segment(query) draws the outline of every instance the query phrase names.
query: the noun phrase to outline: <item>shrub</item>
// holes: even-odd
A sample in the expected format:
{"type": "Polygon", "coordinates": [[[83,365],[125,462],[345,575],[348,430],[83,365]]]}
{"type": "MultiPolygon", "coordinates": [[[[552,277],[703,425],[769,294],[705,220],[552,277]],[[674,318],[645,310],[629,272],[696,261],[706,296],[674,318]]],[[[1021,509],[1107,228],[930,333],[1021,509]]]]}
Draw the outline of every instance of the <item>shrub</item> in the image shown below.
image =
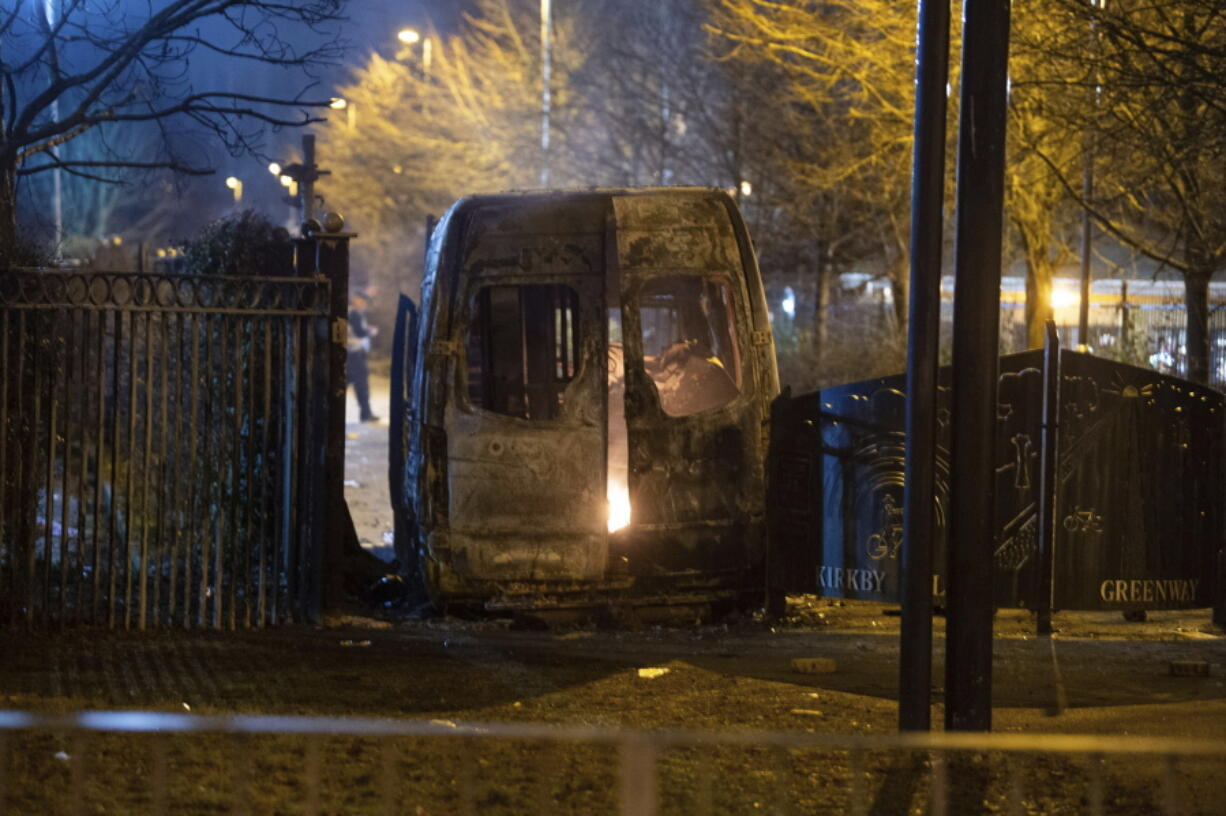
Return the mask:
{"type": "Polygon", "coordinates": [[[278,275],[287,273],[292,255],[292,244],[288,231],[282,227],[274,225],[263,216],[249,209],[233,216],[217,220],[205,227],[197,237],[181,244],[185,259],[186,271],[197,274],[240,275],[278,275]]]}

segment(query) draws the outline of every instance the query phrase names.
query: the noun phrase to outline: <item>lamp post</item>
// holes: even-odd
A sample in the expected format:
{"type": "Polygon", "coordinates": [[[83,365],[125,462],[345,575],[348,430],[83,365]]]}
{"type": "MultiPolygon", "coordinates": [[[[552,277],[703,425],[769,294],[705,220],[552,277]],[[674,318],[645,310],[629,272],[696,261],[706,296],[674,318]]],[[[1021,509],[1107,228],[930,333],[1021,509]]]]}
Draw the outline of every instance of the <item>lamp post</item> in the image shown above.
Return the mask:
{"type": "Polygon", "coordinates": [[[241,203],[243,192],[243,184],[241,180],[233,176],[228,176],[225,181],[226,186],[232,190],[234,203],[237,205],[241,203]]]}
{"type": "Polygon", "coordinates": [[[417,29],[411,28],[403,28],[397,34],[397,38],[404,46],[396,53],[396,59],[402,61],[411,58],[413,53],[413,47],[420,42],[421,46],[421,57],[420,68],[422,77],[429,76],[432,57],[432,40],[428,37],[423,37],[417,29]]]}
{"type": "MultiPolygon", "coordinates": [[[[1080,295],[1078,329],[1078,351],[1087,353],[1090,349],[1089,324],[1089,310],[1091,283],[1092,243],[1092,222],[1089,205],[1093,192],[1093,169],[1094,135],[1091,128],[1087,128],[1083,135],[1083,151],[1082,210],[1080,268],[1080,295]]],[[[1092,20],[1090,47],[1097,53],[1098,37],[1095,25],[1092,20]]],[[[1105,9],[1107,0],[1090,0],[1090,7],[1098,9],[1105,9]]],[[[1101,88],[1096,81],[1094,93],[1094,110],[1098,108],[1101,88]]]]}
{"type": "Polygon", "coordinates": [[[356,105],[347,99],[338,97],[331,100],[329,107],[334,110],[341,111],[345,111],[347,118],[347,128],[352,134],[356,129],[356,105]]]}
{"type": "MultiPolygon", "coordinates": [[[[63,195],[61,169],[57,166],[52,171],[52,178],[53,190],[52,194],[55,237],[55,256],[59,259],[64,237],[63,218],[63,195]]],[[[58,62],[58,57],[55,50],[54,33],[57,27],[57,17],[55,3],[51,0],[44,0],[44,13],[51,42],[50,54],[53,62],[58,62]]],[[[53,121],[59,122],[59,101],[58,96],[51,100],[50,110],[53,121]]],[[[52,158],[59,162],[59,148],[52,148],[48,151],[52,158]]]]}
{"type": "Polygon", "coordinates": [[[552,0],[540,0],[540,31],[542,58],[541,134],[542,164],[540,174],[540,183],[543,188],[549,186],[550,172],[550,163],[549,159],[551,96],[550,89],[552,54],[551,34],[552,22],[552,0]]]}

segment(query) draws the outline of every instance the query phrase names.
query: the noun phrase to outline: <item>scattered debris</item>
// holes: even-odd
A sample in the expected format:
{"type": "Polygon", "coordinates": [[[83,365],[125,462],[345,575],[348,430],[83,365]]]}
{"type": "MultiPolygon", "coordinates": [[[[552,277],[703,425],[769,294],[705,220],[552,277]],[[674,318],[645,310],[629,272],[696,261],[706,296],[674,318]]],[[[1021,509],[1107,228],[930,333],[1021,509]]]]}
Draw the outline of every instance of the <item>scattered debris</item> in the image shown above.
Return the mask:
{"type": "Polygon", "coordinates": [[[825,716],[823,712],[818,710],[797,708],[790,710],[790,713],[794,715],[821,717],[825,716]]]}
{"type": "Polygon", "coordinates": [[[186,702],[182,702],[182,706],[184,710],[189,712],[192,710],[191,709],[190,705],[186,702]]]}
{"type": "Polygon", "coordinates": [[[343,647],[367,647],[371,646],[371,640],[346,640],[341,640],[339,644],[343,647]]]}
{"type": "Polygon", "coordinates": [[[645,679],[653,679],[662,676],[670,671],[670,669],[666,667],[647,667],[638,669],[638,677],[645,679]]]}
{"type": "Polygon", "coordinates": [[[397,607],[409,597],[411,587],[400,575],[389,573],[379,578],[369,590],[370,599],[376,604],[384,608],[390,608],[397,607]]]}
{"type": "Polygon", "coordinates": [[[344,487],[353,488],[361,488],[362,485],[356,480],[347,479],[343,481],[344,487]]]}
{"type": "Polygon", "coordinates": [[[329,628],[353,628],[386,630],[394,627],[391,622],[361,615],[340,614],[325,616],[324,625],[329,628]]]}
{"type": "Polygon", "coordinates": [[[805,674],[827,674],[837,672],[837,663],[834,659],[828,658],[796,658],[791,661],[793,671],[805,674]]]}
{"type": "Polygon", "coordinates": [[[1205,631],[1195,628],[1190,628],[1176,627],[1174,631],[1186,638],[1193,639],[1208,639],[1212,640],[1221,639],[1222,635],[1218,633],[1205,631]]]}
{"type": "Polygon", "coordinates": [[[58,751],[54,754],[54,758],[61,761],[69,761],[71,756],[62,750],[58,751]]]}
{"type": "Polygon", "coordinates": [[[1210,674],[1210,665],[1207,661],[1201,660],[1176,660],[1169,663],[1169,668],[1171,676],[1198,677],[1208,677],[1210,674]]]}

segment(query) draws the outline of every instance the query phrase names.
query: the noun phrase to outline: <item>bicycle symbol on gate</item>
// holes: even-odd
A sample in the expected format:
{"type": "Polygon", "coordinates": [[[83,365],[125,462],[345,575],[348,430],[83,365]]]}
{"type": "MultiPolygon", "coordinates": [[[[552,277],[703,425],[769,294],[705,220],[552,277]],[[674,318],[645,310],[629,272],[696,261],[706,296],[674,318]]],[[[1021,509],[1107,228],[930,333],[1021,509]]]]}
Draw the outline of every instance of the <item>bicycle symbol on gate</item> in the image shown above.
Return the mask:
{"type": "Polygon", "coordinates": [[[1079,506],[1075,506],[1072,512],[1063,519],[1062,523],[1065,529],[1071,532],[1096,533],[1102,532],[1101,524],[1103,517],[1092,508],[1082,510],[1079,506]]]}
{"type": "Polygon", "coordinates": [[[866,542],[866,553],[872,560],[880,560],[886,558],[897,559],[903,540],[903,530],[902,507],[896,504],[892,496],[886,494],[882,501],[885,519],[884,531],[869,535],[866,542]]]}

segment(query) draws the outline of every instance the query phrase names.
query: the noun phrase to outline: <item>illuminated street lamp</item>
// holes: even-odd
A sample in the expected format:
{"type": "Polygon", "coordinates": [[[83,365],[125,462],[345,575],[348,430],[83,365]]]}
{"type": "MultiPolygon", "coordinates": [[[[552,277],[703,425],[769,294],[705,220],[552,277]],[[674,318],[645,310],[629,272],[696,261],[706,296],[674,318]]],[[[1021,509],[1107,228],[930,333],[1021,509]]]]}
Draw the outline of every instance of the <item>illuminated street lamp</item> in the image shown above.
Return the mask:
{"type": "Polygon", "coordinates": [[[281,176],[282,168],[280,164],[274,161],[268,165],[268,169],[271,174],[275,176],[281,176]]]}
{"type": "Polygon", "coordinates": [[[421,42],[421,72],[424,77],[429,74],[432,55],[432,41],[427,37],[423,38],[419,31],[413,28],[403,28],[397,34],[397,38],[403,47],[396,53],[395,58],[402,61],[412,58],[413,52],[413,46],[421,42]]]}
{"type": "Polygon", "coordinates": [[[234,176],[226,177],[225,185],[233,191],[233,198],[236,205],[241,202],[243,191],[243,184],[241,180],[234,176]]]}
{"type": "Polygon", "coordinates": [[[356,105],[343,98],[334,98],[330,104],[330,108],[334,110],[344,110],[347,115],[347,127],[352,133],[356,128],[356,105]]]}

